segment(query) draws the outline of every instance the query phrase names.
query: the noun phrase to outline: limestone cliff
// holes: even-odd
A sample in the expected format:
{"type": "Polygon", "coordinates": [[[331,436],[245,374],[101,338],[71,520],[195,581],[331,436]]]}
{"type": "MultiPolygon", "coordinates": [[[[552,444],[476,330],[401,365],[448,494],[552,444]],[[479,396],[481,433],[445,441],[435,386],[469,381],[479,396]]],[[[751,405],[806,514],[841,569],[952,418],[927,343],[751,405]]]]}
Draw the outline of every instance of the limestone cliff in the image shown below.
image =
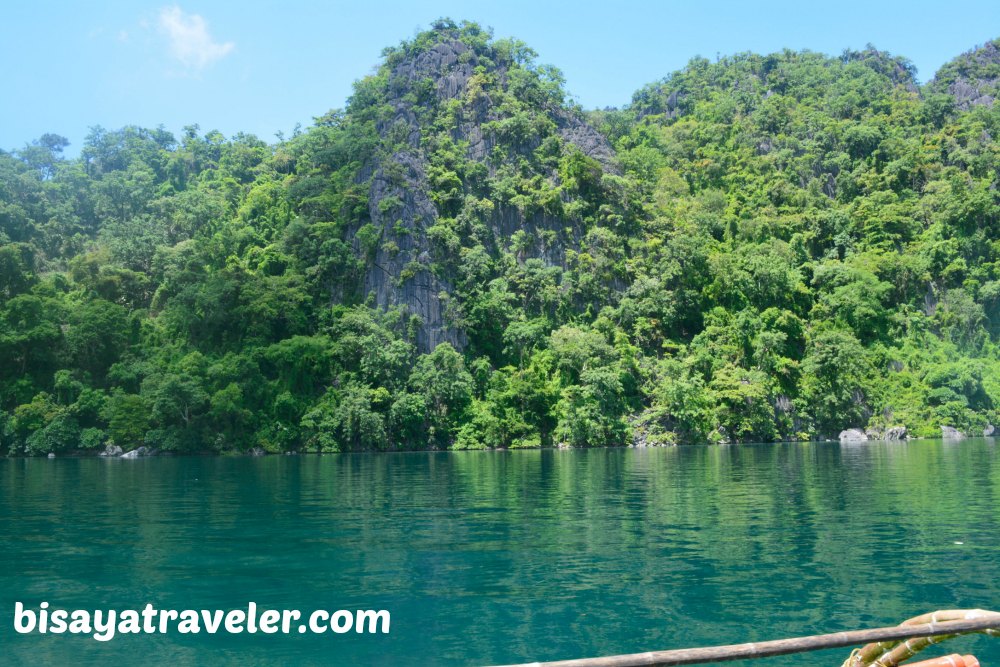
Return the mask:
{"type": "Polygon", "coordinates": [[[448,262],[460,261],[431,229],[458,228],[471,217],[477,217],[479,240],[494,258],[520,229],[528,235],[519,259],[538,258],[548,265],[562,265],[566,249],[577,245],[582,231],[573,216],[562,210],[560,204],[569,200],[557,168],[559,159],[576,150],[603,171],[615,172],[613,151],[604,137],[584,121],[581,113],[564,102],[558,79],[529,63],[531,53],[519,43],[479,41],[451,23],[441,23],[419,40],[389,51],[384,66],[370,82],[380,106],[375,125],[381,145],[359,173],[357,181],[368,185],[368,220],[353,226],[354,248],[365,260],[362,292],[382,308],[398,307],[420,318],[416,341],[421,352],[447,341],[459,349],[466,344],[466,334],[446,306],[454,290],[451,272],[442,269],[448,262]],[[512,174],[551,190],[557,201],[548,207],[527,206],[499,191],[512,174]],[[357,235],[361,228],[379,240],[367,255],[357,235]],[[458,152],[442,159],[443,146],[458,152]],[[469,209],[478,206],[475,216],[469,209]]]}

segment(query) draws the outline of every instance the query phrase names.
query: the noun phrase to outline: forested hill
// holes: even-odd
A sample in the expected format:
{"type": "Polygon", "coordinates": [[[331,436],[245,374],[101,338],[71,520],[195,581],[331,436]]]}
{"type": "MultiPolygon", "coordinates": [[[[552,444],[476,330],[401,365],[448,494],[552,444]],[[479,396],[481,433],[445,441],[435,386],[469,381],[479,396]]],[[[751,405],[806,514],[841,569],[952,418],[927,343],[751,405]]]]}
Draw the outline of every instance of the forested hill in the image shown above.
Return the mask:
{"type": "Polygon", "coordinates": [[[36,454],[144,446],[173,451],[291,451],[735,442],[828,437],[852,426],[879,435],[903,425],[912,436],[939,435],[944,425],[977,435],[1000,418],[1000,143],[1000,40],[960,56],[921,87],[908,60],[872,49],[830,57],[808,51],[702,59],[642,89],[623,109],[585,112],[568,99],[558,70],[536,64],[533,51],[518,41],[496,39],[474,24],[439,21],[433,29],[386,51],[378,72],[359,81],[347,106],[273,146],[248,134],[226,138],[191,125],[179,138],[161,129],[92,130],[77,159],[63,159],[64,139],[50,134],[0,159],[0,452],[36,454]]]}

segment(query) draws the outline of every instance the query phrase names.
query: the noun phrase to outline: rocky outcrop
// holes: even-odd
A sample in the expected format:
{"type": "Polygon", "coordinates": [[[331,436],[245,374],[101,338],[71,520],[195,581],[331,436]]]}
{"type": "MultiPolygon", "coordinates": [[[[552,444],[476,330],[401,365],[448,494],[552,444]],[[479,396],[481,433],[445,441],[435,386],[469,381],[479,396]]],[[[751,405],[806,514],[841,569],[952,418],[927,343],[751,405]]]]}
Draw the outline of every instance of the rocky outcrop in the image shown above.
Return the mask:
{"type": "Polygon", "coordinates": [[[966,438],[966,434],[956,428],[949,426],[941,426],[941,430],[942,438],[946,440],[960,440],[966,438]]]}
{"type": "Polygon", "coordinates": [[[628,446],[634,448],[675,446],[678,444],[676,435],[672,429],[673,423],[664,424],[656,413],[647,410],[628,419],[631,429],[631,441],[628,446]]]}
{"type": "Polygon", "coordinates": [[[983,437],[994,437],[996,433],[996,429],[993,424],[989,424],[984,428],[983,433],[983,437]]]}
{"type": "MultiPolygon", "coordinates": [[[[439,103],[467,97],[469,83],[482,60],[475,50],[457,38],[443,40],[412,57],[404,58],[393,66],[389,76],[391,98],[390,102],[395,110],[394,119],[379,124],[379,131],[383,134],[401,124],[407,126],[406,135],[412,146],[419,147],[421,132],[411,94],[429,81],[433,83],[435,95],[439,103]]],[[[585,154],[598,160],[607,169],[614,170],[614,152],[607,140],[573,110],[556,105],[546,109],[556,125],[560,136],[566,141],[575,145],[585,154]]],[[[494,144],[482,129],[482,124],[500,118],[488,95],[481,95],[470,101],[465,117],[452,137],[457,141],[469,141],[469,158],[480,160],[486,158],[494,144]]],[[[504,86],[509,78],[507,66],[491,63],[492,73],[504,86]]],[[[538,145],[529,143],[524,148],[533,150],[538,145]]]]}
{"type": "Polygon", "coordinates": [[[120,457],[125,451],[119,446],[110,443],[105,446],[105,449],[98,456],[105,457],[120,457]]]}
{"type": "Polygon", "coordinates": [[[976,106],[992,106],[1000,93],[1000,40],[995,40],[964,54],[944,65],[928,85],[930,92],[945,93],[952,95],[959,110],[966,110],[976,106]]]}
{"type": "Polygon", "coordinates": [[[948,91],[955,99],[957,108],[965,110],[975,106],[992,106],[996,98],[989,91],[995,89],[997,79],[986,81],[975,81],[959,80],[949,84],[948,91]]]}
{"type": "Polygon", "coordinates": [[[145,446],[141,446],[123,454],[118,458],[131,459],[156,456],[158,452],[154,449],[145,446]]]}
{"type": "Polygon", "coordinates": [[[882,439],[889,441],[906,440],[908,437],[908,433],[905,426],[896,426],[886,429],[882,439]]]}
{"type": "Polygon", "coordinates": [[[254,447],[249,450],[247,454],[252,457],[261,457],[265,456],[267,452],[262,448],[258,447],[254,447]]]}
{"type": "Polygon", "coordinates": [[[879,428],[870,428],[866,429],[865,434],[869,440],[894,441],[905,440],[909,437],[905,426],[894,426],[883,429],[879,428]]]}
{"type": "Polygon", "coordinates": [[[853,428],[851,429],[847,429],[840,432],[839,437],[840,442],[845,443],[849,443],[864,442],[869,440],[865,432],[860,429],[853,428]]]}
{"type": "Polygon", "coordinates": [[[576,146],[584,154],[597,160],[606,171],[616,172],[617,168],[614,162],[614,151],[604,136],[574,113],[560,109],[555,113],[555,119],[560,136],[566,141],[576,146]]]}

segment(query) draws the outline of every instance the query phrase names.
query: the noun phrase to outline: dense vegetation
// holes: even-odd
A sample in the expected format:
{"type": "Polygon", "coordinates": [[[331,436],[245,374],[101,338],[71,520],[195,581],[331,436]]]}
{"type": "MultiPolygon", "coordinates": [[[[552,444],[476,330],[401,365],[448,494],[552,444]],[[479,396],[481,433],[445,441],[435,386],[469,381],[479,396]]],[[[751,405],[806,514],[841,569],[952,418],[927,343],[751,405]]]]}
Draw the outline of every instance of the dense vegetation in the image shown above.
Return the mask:
{"type": "Polygon", "coordinates": [[[330,112],[275,146],[245,134],[229,138],[191,126],[178,139],[161,129],[92,130],[77,159],[64,159],[65,139],[50,134],[0,159],[0,451],[31,454],[145,445],[174,451],[413,449],[802,439],[834,435],[842,428],[906,425],[911,435],[935,435],[942,424],[974,433],[997,421],[1000,402],[1000,107],[980,88],[975,103],[955,103],[956,80],[995,70],[996,43],[958,59],[922,89],[907,61],[872,49],[832,58],[807,51],[701,60],[638,92],[626,108],[585,113],[566,100],[558,70],[536,65],[532,51],[518,41],[496,40],[476,25],[442,21],[413,40],[389,49],[378,72],[358,82],[346,110],[330,112]],[[416,312],[416,303],[442,315],[433,326],[416,312]]]}

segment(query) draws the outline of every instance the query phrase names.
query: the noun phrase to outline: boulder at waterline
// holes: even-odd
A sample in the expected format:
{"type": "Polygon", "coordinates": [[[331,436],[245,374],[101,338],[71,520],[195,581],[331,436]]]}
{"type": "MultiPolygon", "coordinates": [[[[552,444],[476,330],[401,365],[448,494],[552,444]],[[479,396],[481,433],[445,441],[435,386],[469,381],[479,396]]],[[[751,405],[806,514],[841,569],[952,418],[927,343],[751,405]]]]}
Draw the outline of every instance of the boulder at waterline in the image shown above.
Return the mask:
{"type": "Polygon", "coordinates": [[[951,426],[941,426],[942,438],[948,440],[960,440],[966,437],[965,433],[951,426]]]}
{"type": "Polygon", "coordinates": [[[853,428],[841,431],[839,435],[839,439],[841,443],[850,442],[864,442],[869,440],[869,439],[865,432],[860,429],[853,428]]]}

